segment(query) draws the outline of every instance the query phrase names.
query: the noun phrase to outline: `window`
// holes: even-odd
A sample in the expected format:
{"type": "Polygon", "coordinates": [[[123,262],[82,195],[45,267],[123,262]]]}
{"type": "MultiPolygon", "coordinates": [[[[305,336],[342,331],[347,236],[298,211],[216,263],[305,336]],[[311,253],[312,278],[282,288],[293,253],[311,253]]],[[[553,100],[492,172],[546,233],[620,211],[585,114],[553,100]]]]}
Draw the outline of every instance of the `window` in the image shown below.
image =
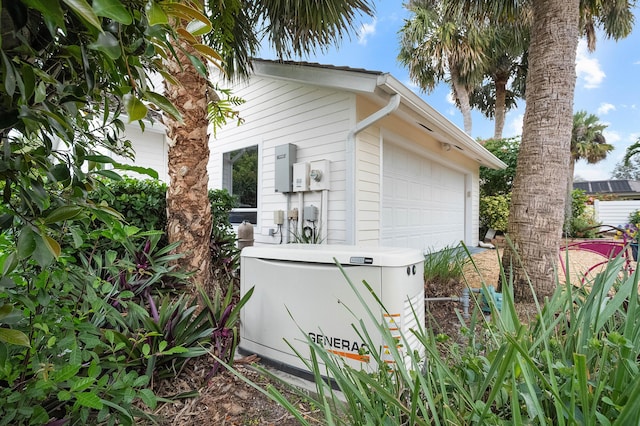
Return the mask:
{"type": "Polygon", "coordinates": [[[257,225],[258,180],[258,146],[255,145],[223,154],[223,187],[236,197],[238,201],[238,207],[231,212],[230,217],[230,223],[240,223],[245,220],[257,225]]]}

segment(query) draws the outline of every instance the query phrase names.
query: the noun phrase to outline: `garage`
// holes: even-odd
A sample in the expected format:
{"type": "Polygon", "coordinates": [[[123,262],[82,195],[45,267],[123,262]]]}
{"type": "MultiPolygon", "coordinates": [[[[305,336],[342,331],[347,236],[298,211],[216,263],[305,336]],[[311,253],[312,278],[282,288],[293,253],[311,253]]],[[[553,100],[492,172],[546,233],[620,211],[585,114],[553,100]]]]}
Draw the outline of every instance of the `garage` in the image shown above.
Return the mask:
{"type": "Polygon", "coordinates": [[[382,245],[415,248],[426,251],[437,250],[458,244],[465,236],[465,190],[465,174],[444,165],[413,150],[385,141],[383,145],[382,233],[382,245]]]}
{"type": "Polygon", "coordinates": [[[255,60],[252,74],[248,80],[233,85],[234,94],[246,100],[238,109],[245,124],[229,123],[220,129],[212,142],[208,168],[211,188],[228,188],[230,154],[256,145],[260,172],[252,208],[255,244],[281,244],[299,239],[303,229],[316,229],[323,244],[375,247],[386,246],[431,250],[456,245],[462,240],[471,247],[479,242],[479,167],[501,169],[507,166],[400,81],[388,73],[319,64],[255,60]],[[295,182],[290,192],[282,189],[282,182],[295,182]],[[313,164],[323,164],[323,170],[315,169],[313,164]]]}

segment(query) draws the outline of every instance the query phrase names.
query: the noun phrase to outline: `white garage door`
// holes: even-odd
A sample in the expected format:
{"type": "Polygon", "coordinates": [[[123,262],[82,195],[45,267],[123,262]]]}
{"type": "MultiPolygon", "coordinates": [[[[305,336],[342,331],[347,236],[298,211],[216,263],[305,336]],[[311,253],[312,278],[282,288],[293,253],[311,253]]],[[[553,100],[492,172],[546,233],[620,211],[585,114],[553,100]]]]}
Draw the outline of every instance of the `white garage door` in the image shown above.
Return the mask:
{"type": "Polygon", "coordinates": [[[464,239],[465,231],[465,175],[441,164],[396,145],[385,143],[383,151],[383,187],[382,244],[386,246],[396,246],[414,248],[425,250],[439,250],[446,246],[454,246],[464,239]]]}

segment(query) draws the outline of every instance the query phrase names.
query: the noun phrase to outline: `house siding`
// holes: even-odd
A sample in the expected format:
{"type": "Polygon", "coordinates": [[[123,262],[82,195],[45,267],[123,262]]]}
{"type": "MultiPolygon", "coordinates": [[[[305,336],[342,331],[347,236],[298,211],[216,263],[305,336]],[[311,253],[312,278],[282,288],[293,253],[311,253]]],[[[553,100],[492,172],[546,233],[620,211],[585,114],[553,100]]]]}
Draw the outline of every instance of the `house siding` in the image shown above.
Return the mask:
{"type": "Polygon", "coordinates": [[[479,221],[479,205],[480,191],[479,178],[479,169],[477,166],[470,174],[467,179],[467,186],[471,188],[471,206],[472,210],[467,214],[467,221],[471,223],[471,229],[467,230],[465,243],[474,248],[480,240],[479,235],[480,222],[479,221]],[[471,181],[469,185],[469,180],[471,181]]]}
{"type": "Polygon", "coordinates": [[[381,220],[380,213],[381,205],[380,201],[381,171],[381,145],[379,127],[373,126],[359,133],[356,144],[356,172],[355,193],[356,201],[355,205],[356,211],[356,244],[367,245],[375,246],[379,245],[381,220]]]}
{"type": "MultiPolygon", "coordinates": [[[[158,179],[166,183],[169,183],[168,168],[168,148],[167,139],[164,126],[158,123],[153,124],[149,123],[145,123],[145,129],[143,132],[137,122],[126,126],[126,135],[127,139],[131,140],[134,148],[136,161],[117,155],[110,151],[104,153],[117,161],[123,164],[140,166],[150,168],[154,170],[158,173],[158,179]],[[145,161],[143,163],[139,162],[141,158],[145,161]]],[[[146,179],[151,176],[135,173],[137,172],[127,171],[123,174],[139,179],[146,179]]]]}
{"type": "Polygon", "coordinates": [[[281,236],[269,237],[269,229],[274,229],[273,212],[277,210],[288,210],[304,206],[314,205],[322,212],[322,192],[306,192],[301,196],[305,199],[300,206],[298,193],[287,195],[275,192],[275,147],[284,144],[294,144],[297,148],[297,162],[308,162],[318,160],[330,160],[330,189],[328,193],[327,230],[319,229],[326,237],[325,242],[332,243],[346,242],[345,215],[346,178],[345,145],[346,136],[354,121],[355,94],[332,90],[275,79],[253,77],[250,82],[237,84],[232,88],[233,94],[247,101],[238,107],[243,123],[239,126],[234,123],[229,123],[217,131],[211,140],[212,152],[208,170],[210,175],[210,188],[222,188],[222,153],[258,143],[262,153],[259,165],[259,182],[258,221],[254,235],[257,242],[278,244],[281,236]]]}

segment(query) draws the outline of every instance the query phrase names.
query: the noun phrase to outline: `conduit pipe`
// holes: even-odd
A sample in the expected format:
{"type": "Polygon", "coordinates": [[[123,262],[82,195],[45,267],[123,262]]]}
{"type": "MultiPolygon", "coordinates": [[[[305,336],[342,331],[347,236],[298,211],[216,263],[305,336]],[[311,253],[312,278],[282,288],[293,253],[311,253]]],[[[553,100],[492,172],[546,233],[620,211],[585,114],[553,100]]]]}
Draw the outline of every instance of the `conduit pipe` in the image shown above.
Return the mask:
{"type": "MultiPolygon", "coordinates": [[[[469,288],[463,288],[461,297],[452,296],[454,297],[431,297],[425,298],[425,302],[446,302],[444,301],[458,302],[462,304],[463,318],[468,320],[469,316],[470,300],[470,292],[469,288]]],[[[470,290],[478,293],[481,291],[478,289],[472,289],[470,290]]]]}
{"type": "Polygon", "coordinates": [[[297,235],[296,242],[301,242],[302,235],[304,223],[304,192],[300,191],[298,193],[298,214],[297,231],[297,235]]]}
{"type": "Polygon", "coordinates": [[[322,190],[321,197],[321,215],[320,220],[321,218],[320,233],[321,237],[320,242],[324,243],[328,243],[328,203],[329,191],[325,189],[326,190],[322,190]]]}
{"type": "Polygon", "coordinates": [[[395,94],[390,97],[388,104],[380,109],[357,123],[349,132],[347,136],[346,147],[346,163],[347,167],[346,184],[346,212],[348,212],[346,219],[346,240],[352,244],[355,244],[356,231],[355,226],[356,222],[355,218],[356,214],[355,209],[355,190],[356,172],[355,155],[356,135],[399,108],[401,97],[399,94],[395,94]]]}

